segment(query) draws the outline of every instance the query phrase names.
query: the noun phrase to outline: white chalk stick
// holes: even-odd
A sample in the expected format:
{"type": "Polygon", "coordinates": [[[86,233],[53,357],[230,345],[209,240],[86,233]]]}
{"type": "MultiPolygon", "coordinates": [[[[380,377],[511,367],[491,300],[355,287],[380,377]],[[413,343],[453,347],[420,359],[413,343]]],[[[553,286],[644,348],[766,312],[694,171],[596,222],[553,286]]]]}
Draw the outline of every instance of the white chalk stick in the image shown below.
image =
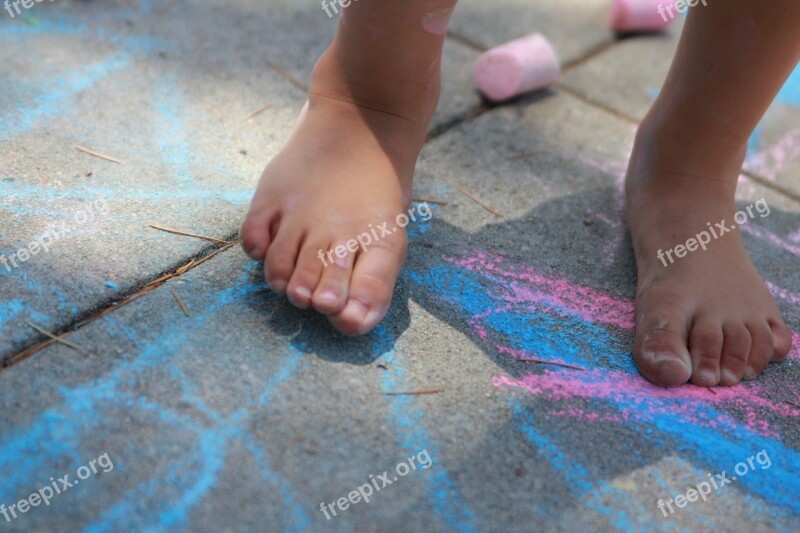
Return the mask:
{"type": "Polygon", "coordinates": [[[610,21],[611,29],[619,33],[634,32],[643,32],[660,31],[667,27],[678,13],[673,9],[669,12],[666,7],[675,4],[669,0],[613,0],[610,21]]]}
{"type": "Polygon", "coordinates": [[[497,103],[525,93],[546,87],[557,81],[561,70],[558,56],[546,38],[539,34],[534,34],[510,42],[487,51],[478,58],[474,67],[474,77],[476,85],[487,98],[497,103]]]}

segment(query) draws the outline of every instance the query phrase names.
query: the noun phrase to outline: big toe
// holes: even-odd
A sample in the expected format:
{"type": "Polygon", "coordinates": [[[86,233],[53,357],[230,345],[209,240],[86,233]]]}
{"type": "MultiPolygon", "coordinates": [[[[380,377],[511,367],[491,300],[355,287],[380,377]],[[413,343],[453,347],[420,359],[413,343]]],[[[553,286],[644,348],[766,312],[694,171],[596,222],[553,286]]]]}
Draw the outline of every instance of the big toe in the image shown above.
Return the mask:
{"type": "Polygon", "coordinates": [[[333,326],[346,335],[354,336],[366,334],[382,321],[388,311],[396,281],[404,261],[406,250],[405,240],[395,243],[370,249],[357,257],[351,280],[347,302],[341,311],[328,317],[333,326]]]}
{"type": "Polygon", "coordinates": [[[634,360],[641,374],[650,381],[661,386],[672,387],[684,384],[690,379],[692,372],[691,357],[687,349],[687,333],[685,316],[676,306],[651,307],[647,297],[643,297],[637,305],[637,328],[633,354],[634,360]]]}

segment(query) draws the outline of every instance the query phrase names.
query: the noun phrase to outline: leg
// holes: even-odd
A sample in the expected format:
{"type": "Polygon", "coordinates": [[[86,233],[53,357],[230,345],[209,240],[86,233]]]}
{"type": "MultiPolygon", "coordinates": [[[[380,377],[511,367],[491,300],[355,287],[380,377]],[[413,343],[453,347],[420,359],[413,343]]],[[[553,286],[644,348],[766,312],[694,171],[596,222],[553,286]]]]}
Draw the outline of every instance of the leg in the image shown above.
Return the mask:
{"type": "Polygon", "coordinates": [[[795,0],[730,0],[692,9],[664,88],[639,130],[626,181],[627,215],[638,267],[634,358],[643,375],[657,384],[672,386],[690,381],[703,386],[736,384],[743,378],[754,378],[772,360],[783,358],[791,349],[791,337],[770,294],[744,248],[738,228],[710,242],[707,251],[697,250],[666,266],[658,258],[659,249],[671,249],[721,220],[730,226],[735,209],[735,191],[749,136],[800,58],[800,4],[795,0]]]}
{"type": "Polygon", "coordinates": [[[333,325],[347,334],[362,334],[372,329],[386,315],[396,280],[405,258],[407,239],[402,229],[371,245],[368,251],[333,258],[332,264],[325,265],[318,252],[331,250],[388,221],[391,229],[397,215],[410,205],[414,168],[439,97],[441,55],[447,23],[457,0],[405,0],[401,2],[377,0],[359,0],[342,9],[338,35],[314,68],[309,99],[285,148],[267,167],[257,189],[241,233],[245,250],[253,259],[265,261],[265,270],[271,289],[285,294],[299,308],[312,307],[328,316],[333,325]]]}

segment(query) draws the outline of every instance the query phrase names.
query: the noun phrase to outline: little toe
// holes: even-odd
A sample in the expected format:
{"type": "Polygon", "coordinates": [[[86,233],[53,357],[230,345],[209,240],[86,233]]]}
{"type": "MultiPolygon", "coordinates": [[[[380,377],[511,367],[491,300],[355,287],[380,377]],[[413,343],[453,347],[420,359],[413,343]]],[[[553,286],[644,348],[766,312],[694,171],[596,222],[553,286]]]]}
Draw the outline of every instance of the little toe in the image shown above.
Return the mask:
{"type": "Polygon", "coordinates": [[[763,372],[772,358],[774,353],[774,343],[772,330],[766,322],[760,323],[747,324],[752,339],[752,343],[743,378],[749,380],[753,379],[763,372]]]}
{"type": "Polygon", "coordinates": [[[247,255],[251,258],[257,261],[263,261],[270,245],[271,235],[271,226],[277,222],[277,213],[268,208],[258,209],[251,208],[246,217],[240,229],[240,236],[242,247],[247,255]]]}
{"type": "Polygon", "coordinates": [[[783,321],[779,319],[769,320],[769,324],[772,332],[774,347],[773,360],[778,361],[784,359],[790,352],[792,348],[792,334],[783,321]]]}

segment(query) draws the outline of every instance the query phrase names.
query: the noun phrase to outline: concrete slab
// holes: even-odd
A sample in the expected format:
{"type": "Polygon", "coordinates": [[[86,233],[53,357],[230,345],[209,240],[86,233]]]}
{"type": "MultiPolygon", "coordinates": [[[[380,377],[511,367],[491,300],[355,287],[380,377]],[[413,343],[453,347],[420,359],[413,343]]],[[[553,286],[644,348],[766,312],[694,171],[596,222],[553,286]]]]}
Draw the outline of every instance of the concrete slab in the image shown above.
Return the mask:
{"type": "Polygon", "coordinates": [[[152,223],[223,239],[235,234],[254,185],[267,159],[279,150],[304,99],[302,92],[268,68],[253,69],[243,58],[248,51],[234,48],[224,55],[210,43],[200,45],[212,36],[190,25],[179,25],[155,14],[152,1],[139,11],[101,3],[77,4],[68,9],[36,10],[37,25],[5,20],[0,35],[3,62],[18,74],[1,82],[6,105],[0,106],[2,155],[2,217],[15,223],[3,225],[2,255],[14,254],[54,226],[67,225],[69,233],[59,237],[49,250],[1,272],[3,301],[0,305],[0,359],[7,357],[39,337],[24,322],[27,318],[53,331],[149,281],[207,248],[208,242],[169,235],[147,228],[152,223]],[[80,144],[122,160],[122,165],[95,158],[74,149],[80,144]],[[249,123],[243,118],[268,102],[273,107],[249,123]]]}
{"type": "MultiPolygon", "coordinates": [[[[50,527],[97,530],[126,528],[204,531],[257,529],[401,531],[442,530],[573,531],[577,523],[596,531],[678,531],[716,526],[751,526],[760,531],[790,531],[800,516],[798,404],[799,352],[757,380],[732,389],[663,389],[646,384],[636,373],[628,356],[632,329],[633,265],[618,214],[619,187],[631,126],[573,98],[563,95],[524,101],[465,123],[427,146],[421,166],[422,185],[451,199],[428,223],[412,227],[412,250],[387,321],[368,337],[347,341],[312,313],[298,312],[266,290],[260,268],[234,249],[69,336],[88,353],[56,345],[0,373],[0,472],[0,501],[9,505],[45,485],[50,476],[75,478],[81,466],[107,453],[115,469],[86,477],[80,485],[5,525],[13,532],[50,527]],[[656,504],[708,479],[706,473],[730,472],[764,449],[771,467],[755,466],[706,504],[694,503],[664,518],[656,504]],[[386,472],[391,484],[328,520],[319,509],[386,472]],[[456,185],[478,195],[505,214],[499,220],[457,196],[456,185]],[[432,465],[394,477],[398,465],[420,455],[416,463],[432,465]],[[522,355],[584,368],[519,362],[522,355]],[[169,291],[179,292],[191,312],[185,318],[169,291]],[[433,388],[442,392],[420,396],[386,395],[433,388]],[[539,147],[542,155],[515,158],[520,150],[539,147]],[[487,150],[475,151],[474,139],[481,139],[487,150]]],[[[788,267],[797,255],[787,237],[800,221],[800,205],[745,181],[740,194],[744,201],[768,195],[772,214],[754,222],[748,241],[766,278],[772,283],[794,331],[800,329],[797,270],[788,267]]]]}
{"type": "MultiPolygon", "coordinates": [[[[33,25],[18,19],[4,20],[0,32],[0,61],[16,76],[0,79],[0,188],[2,217],[15,222],[3,225],[0,254],[9,258],[0,267],[0,363],[42,337],[26,325],[27,319],[55,332],[202,252],[209,243],[163,234],[147,227],[156,224],[222,239],[235,235],[263,166],[282,146],[305,99],[302,85],[335,25],[314,2],[272,2],[268,8],[245,0],[237,2],[208,1],[193,4],[191,17],[181,17],[187,5],[150,1],[127,5],[91,2],[62,5],[35,5],[33,25]],[[62,222],[69,232],[55,239],[44,253],[36,246],[16,256],[54,226],[60,236],[62,222]],[[80,144],[123,161],[122,165],[98,159],[74,149],[80,144]],[[250,120],[243,119],[266,104],[272,107],[250,120]]],[[[469,66],[477,53],[453,41],[447,45],[445,87],[435,129],[460,118],[479,105],[478,95],[472,90],[469,66]]]]}
{"type": "MultiPolygon", "coordinates": [[[[642,120],[657,96],[669,69],[681,29],[681,24],[675,24],[668,33],[626,39],[568,72],[561,81],[565,87],[590,101],[638,121],[642,120]]],[[[800,194],[800,130],[797,125],[800,121],[800,64],[780,93],[751,138],[745,168],[757,176],[796,197],[800,194]]]]}

